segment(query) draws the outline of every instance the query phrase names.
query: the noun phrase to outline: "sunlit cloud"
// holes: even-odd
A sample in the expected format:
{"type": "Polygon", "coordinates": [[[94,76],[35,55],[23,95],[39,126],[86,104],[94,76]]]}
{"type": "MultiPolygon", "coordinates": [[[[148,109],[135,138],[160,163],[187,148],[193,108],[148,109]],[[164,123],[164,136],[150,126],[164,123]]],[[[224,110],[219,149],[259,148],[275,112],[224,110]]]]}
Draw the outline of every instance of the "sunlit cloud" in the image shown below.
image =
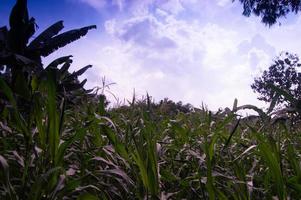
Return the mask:
{"type": "Polygon", "coordinates": [[[253,104],[263,106],[256,98],[250,87],[254,79],[258,75],[271,64],[272,60],[278,53],[286,48],[301,49],[299,43],[288,43],[300,33],[287,30],[295,30],[301,23],[300,19],[284,27],[270,29],[261,24],[259,19],[251,18],[246,18],[241,15],[241,7],[229,0],[150,0],[140,1],[136,0],[130,1],[117,0],[113,1],[105,1],[99,8],[98,13],[112,11],[111,17],[105,18],[100,26],[101,34],[93,37],[88,37],[83,41],[76,43],[76,49],[72,45],[63,51],[74,55],[76,67],[91,63],[94,67],[82,78],[88,78],[88,88],[101,84],[101,77],[106,76],[107,81],[116,83],[110,90],[121,99],[131,99],[134,89],[137,95],[143,95],[147,92],[157,100],[167,97],[175,101],[183,101],[199,107],[203,102],[213,110],[232,105],[234,98],[238,98],[240,104],[253,104]]]}

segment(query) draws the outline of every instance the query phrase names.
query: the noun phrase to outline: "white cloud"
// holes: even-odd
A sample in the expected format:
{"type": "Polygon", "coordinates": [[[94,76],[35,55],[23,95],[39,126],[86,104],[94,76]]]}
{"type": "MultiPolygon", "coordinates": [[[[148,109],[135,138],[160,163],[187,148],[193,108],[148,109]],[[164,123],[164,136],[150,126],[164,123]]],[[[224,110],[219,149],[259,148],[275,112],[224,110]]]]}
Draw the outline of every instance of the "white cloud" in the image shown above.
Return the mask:
{"type": "MultiPolygon", "coordinates": [[[[197,106],[204,102],[208,104],[210,108],[216,109],[221,106],[223,107],[231,105],[235,97],[239,97],[242,103],[247,103],[251,98],[255,99],[249,86],[253,78],[252,73],[252,68],[249,67],[251,60],[249,53],[255,54],[257,49],[246,49],[245,56],[239,57],[238,45],[243,41],[235,30],[227,29],[217,24],[209,23],[204,25],[196,21],[188,21],[175,18],[173,14],[169,14],[163,11],[159,10],[159,16],[149,14],[120,21],[112,20],[106,22],[106,30],[113,38],[113,40],[120,41],[115,44],[114,49],[119,49],[117,54],[105,56],[111,58],[113,57],[120,58],[113,61],[107,60],[109,68],[104,73],[109,74],[122,87],[128,87],[121,90],[131,93],[135,87],[138,93],[142,94],[147,91],[158,99],[166,97],[192,103],[197,106]],[[160,45],[161,39],[168,39],[173,45],[160,45]],[[122,76],[117,77],[118,71],[122,72],[122,76]],[[114,68],[119,70],[112,70],[114,68]]],[[[256,58],[261,59],[260,54],[256,58]]]]}
{"type": "MultiPolygon", "coordinates": [[[[83,48],[78,48],[77,57],[85,57],[85,63],[93,64],[94,68],[88,73],[90,85],[99,84],[101,76],[105,75],[109,81],[118,83],[112,88],[112,92],[116,94],[121,98],[125,97],[130,99],[135,89],[138,94],[143,95],[147,92],[158,100],[168,97],[176,101],[181,100],[199,107],[204,101],[212,110],[232,105],[234,98],[238,98],[240,104],[249,104],[264,105],[256,100],[256,96],[252,91],[249,85],[253,82],[254,76],[260,75],[261,71],[267,67],[278,52],[284,48],[301,49],[300,45],[296,42],[290,42],[297,38],[301,33],[296,27],[301,26],[301,20],[297,20],[295,24],[283,27],[269,29],[253,18],[246,18],[241,15],[241,10],[236,10],[229,0],[146,0],[144,1],[132,1],[128,4],[123,1],[118,1],[121,14],[104,22],[105,31],[99,38],[83,42],[83,48]],[[84,46],[88,46],[90,51],[84,50],[84,46]]],[[[84,65],[83,60],[80,60],[79,65],[84,65]]]]}

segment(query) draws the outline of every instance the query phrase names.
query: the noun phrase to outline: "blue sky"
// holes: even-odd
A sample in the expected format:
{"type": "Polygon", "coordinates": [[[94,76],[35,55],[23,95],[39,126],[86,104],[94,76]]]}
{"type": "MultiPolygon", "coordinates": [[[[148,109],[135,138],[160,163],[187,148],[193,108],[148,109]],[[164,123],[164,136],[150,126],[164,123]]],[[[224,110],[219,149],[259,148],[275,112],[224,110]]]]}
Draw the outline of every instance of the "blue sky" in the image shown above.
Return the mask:
{"type": "MultiPolygon", "coordinates": [[[[282,51],[288,51],[300,55],[301,45],[299,38],[301,34],[301,15],[291,15],[281,21],[281,26],[277,25],[269,28],[261,23],[259,18],[253,17],[247,18],[241,15],[242,7],[238,2],[232,3],[232,0],[42,0],[28,0],[30,15],[35,17],[41,31],[54,22],[63,18],[66,30],[87,25],[96,24],[98,29],[92,31],[84,38],[58,51],[45,59],[46,63],[59,56],[72,54],[74,58],[74,70],[89,64],[94,66],[81,78],[88,78],[88,87],[101,85],[102,76],[106,77],[107,83],[117,83],[110,89],[120,100],[131,99],[134,90],[139,97],[147,92],[157,100],[167,97],[175,101],[181,101],[192,104],[197,107],[204,103],[211,109],[215,110],[221,107],[232,106],[234,98],[238,98],[239,104],[254,104],[260,106],[265,105],[258,101],[250,86],[255,76],[257,76],[272,63],[273,59],[282,51]]],[[[13,0],[2,0],[0,7],[0,25],[6,25],[8,21],[8,16],[13,0]]],[[[112,95],[110,99],[114,102],[112,95]]]]}

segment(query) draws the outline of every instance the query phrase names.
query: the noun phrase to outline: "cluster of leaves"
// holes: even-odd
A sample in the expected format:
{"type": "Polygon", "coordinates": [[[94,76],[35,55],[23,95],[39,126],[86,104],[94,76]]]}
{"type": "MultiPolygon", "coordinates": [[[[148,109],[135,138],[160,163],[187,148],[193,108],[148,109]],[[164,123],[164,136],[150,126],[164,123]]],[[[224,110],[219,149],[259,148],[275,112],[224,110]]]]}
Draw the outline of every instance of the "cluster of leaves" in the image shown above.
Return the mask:
{"type": "Polygon", "coordinates": [[[263,23],[270,26],[276,23],[279,18],[284,17],[288,14],[292,12],[294,13],[298,13],[301,9],[301,1],[299,0],[239,0],[243,5],[243,15],[248,16],[252,15],[250,14],[254,14],[257,16],[261,17],[263,23]]]}
{"type": "Polygon", "coordinates": [[[251,86],[252,89],[260,95],[258,99],[267,102],[271,102],[277,95],[277,104],[287,103],[287,99],[286,99],[275,92],[269,85],[274,85],[292,94],[294,98],[299,99],[301,98],[301,74],[298,69],[300,68],[301,64],[300,64],[298,56],[287,52],[282,54],[276,58],[274,62],[268,69],[263,71],[262,76],[255,78],[254,82],[251,86]]]}
{"type": "Polygon", "coordinates": [[[281,54],[268,69],[264,71],[260,77],[255,78],[254,82],[251,86],[254,92],[258,93],[260,96],[257,98],[271,104],[266,113],[272,115],[278,119],[290,119],[292,124],[294,126],[300,123],[301,115],[301,78],[300,65],[299,59],[297,55],[291,54],[286,52],[281,54]]]}

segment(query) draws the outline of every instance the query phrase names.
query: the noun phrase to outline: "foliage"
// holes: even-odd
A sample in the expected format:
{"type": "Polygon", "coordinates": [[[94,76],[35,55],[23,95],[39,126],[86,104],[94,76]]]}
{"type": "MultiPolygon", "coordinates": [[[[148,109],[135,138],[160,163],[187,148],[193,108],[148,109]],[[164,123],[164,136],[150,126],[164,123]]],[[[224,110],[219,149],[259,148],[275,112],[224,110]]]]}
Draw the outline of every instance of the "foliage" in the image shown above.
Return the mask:
{"type": "Polygon", "coordinates": [[[41,62],[41,56],[47,56],[56,50],[74,41],[87,34],[90,29],[97,28],[94,25],[72,30],[59,34],[60,31],[64,28],[63,21],[59,21],[55,23],[48,28],[33,40],[29,43],[30,39],[34,34],[37,26],[34,18],[29,18],[27,7],[27,0],[17,0],[17,1],[11,12],[9,24],[10,24],[10,30],[6,31],[5,32],[5,28],[1,28],[4,30],[0,33],[3,35],[5,45],[5,49],[8,53],[12,53],[21,55],[31,59],[36,62],[41,62]]]}
{"type": "MultiPolygon", "coordinates": [[[[6,70],[2,74],[12,88],[14,92],[19,92],[15,90],[22,90],[19,85],[31,84],[29,82],[35,78],[43,78],[44,72],[41,61],[42,56],[47,56],[56,50],[74,41],[87,34],[90,29],[96,28],[96,26],[89,26],[78,29],[68,31],[61,34],[57,34],[64,28],[63,21],[57,22],[44,31],[38,36],[34,40],[30,41],[36,30],[35,18],[29,18],[27,7],[27,0],[17,0],[17,1],[11,12],[9,24],[11,25],[9,30],[5,27],[0,28],[0,68],[6,70]]],[[[65,73],[68,71],[71,61],[66,58],[56,60],[56,63],[52,63],[49,67],[56,67],[61,64],[65,63],[64,67],[65,73]]],[[[84,83],[75,86],[79,88],[82,87],[84,83]]],[[[70,84],[76,84],[73,80],[70,84]]],[[[73,79],[77,75],[74,74],[73,79]]]]}
{"type": "Polygon", "coordinates": [[[277,22],[279,18],[287,16],[290,13],[298,13],[301,9],[301,1],[299,0],[239,0],[243,6],[243,15],[248,16],[248,17],[252,14],[261,17],[262,22],[267,25],[271,26],[277,22]]]}
{"type": "MultiPolygon", "coordinates": [[[[153,102],[150,96],[140,100],[133,99],[128,105],[108,109],[106,98],[103,93],[99,94],[95,91],[88,91],[83,88],[85,82],[79,82],[78,77],[91,67],[89,65],[76,72],[70,73],[69,68],[72,61],[70,56],[58,58],[40,71],[31,70],[35,65],[30,61],[27,66],[24,62],[32,59],[21,56],[21,63],[17,59],[20,55],[1,46],[1,64],[20,67],[22,73],[17,73],[14,85],[9,71],[0,75],[0,199],[29,199],[34,200],[47,199],[76,199],[80,200],[99,199],[279,199],[301,199],[301,168],[300,163],[301,149],[300,126],[291,126],[290,119],[278,120],[275,116],[252,105],[239,106],[236,99],[232,108],[212,112],[204,107],[197,109],[188,104],[178,103],[165,99],[158,103],[153,102]],[[254,109],[260,116],[242,118],[237,112],[242,109],[254,109]],[[13,56],[6,60],[8,54],[13,56]]],[[[295,97],[278,86],[272,85],[271,90],[292,104],[296,103],[295,97]]],[[[58,24],[46,31],[55,35],[58,24]]]]}
{"type": "Polygon", "coordinates": [[[258,93],[260,95],[258,99],[270,103],[274,100],[276,104],[281,105],[285,104],[286,106],[290,106],[289,101],[285,97],[280,95],[272,89],[270,85],[274,85],[283,90],[290,93],[295,99],[301,99],[301,74],[298,69],[299,69],[301,65],[299,59],[297,55],[291,54],[286,52],[281,54],[280,56],[275,59],[273,64],[267,69],[269,70],[264,70],[260,77],[255,78],[254,82],[251,86],[254,92],[258,93]]]}

